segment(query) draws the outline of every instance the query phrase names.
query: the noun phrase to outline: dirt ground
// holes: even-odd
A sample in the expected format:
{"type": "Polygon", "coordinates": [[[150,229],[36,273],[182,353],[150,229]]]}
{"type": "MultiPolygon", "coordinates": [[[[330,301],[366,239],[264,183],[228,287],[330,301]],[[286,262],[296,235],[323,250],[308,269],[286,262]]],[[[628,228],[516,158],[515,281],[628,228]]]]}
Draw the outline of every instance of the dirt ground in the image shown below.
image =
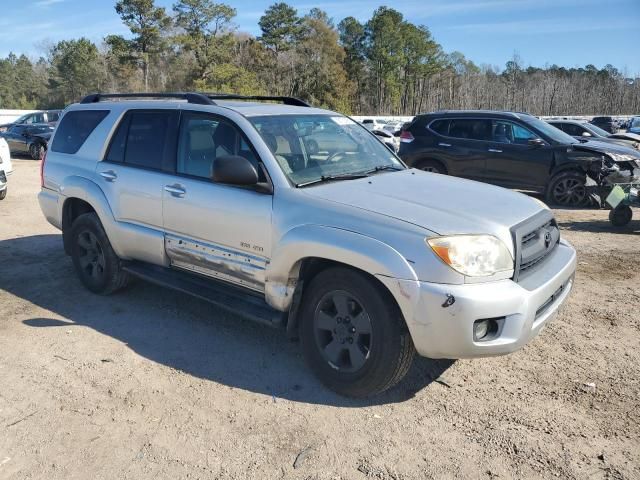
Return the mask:
{"type": "Polygon", "coordinates": [[[281,332],[247,322],[190,297],[140,282],[111,298],[92,295],[80,285],[62,248],[61,235],[43,219],[35,197],[39,187],[38,162],[16,159],[7,199],[0,203],[0,479],[265,479],[564,478],[640,479],[640,210],[627,230],[612,231],[605,211],[556,211],[564,235],[580,252],[575,292],[561,314],[524,350],[505,357],[450,362],[419,359],[403,384],[383,396],[367,401],[346,400],[324,389],[306,368],[298,344],[288,341],[281,332]]]}

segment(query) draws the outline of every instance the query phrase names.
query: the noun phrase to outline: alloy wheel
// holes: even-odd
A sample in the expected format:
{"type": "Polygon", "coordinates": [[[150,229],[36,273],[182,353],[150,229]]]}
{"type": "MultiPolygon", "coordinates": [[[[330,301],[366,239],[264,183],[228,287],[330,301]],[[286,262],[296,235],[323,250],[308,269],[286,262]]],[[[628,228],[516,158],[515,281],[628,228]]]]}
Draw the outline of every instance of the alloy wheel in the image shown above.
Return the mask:
{"type": "Polygon", "coordinates": [[[367,312],[356,298],[346,291],[331,291],[324,295],[315,310],[313,325],[316,343],[323,358],[331,367],[341,372],[352,373],[361,369],[369,358],[372,335],[371,321],[367,312]]]}
{"type": "Polygon", "coordinates": [[[553,188],[553,194],[555,201],[559,204],[569,206],[579,206],[585,201],[586,195],[586,189],[584,183],[574,178],[566,178],[559,181],[553,188]]]}
{"type": "Polygon", "coordinates": [[[86,274],[89,277],[95,281],[99,281],[105,274],[105,265],[106,265],[104,252],[102,247],[96,236],[91,231],[83,231],[78,237],[78,245],[80,249],[78,260],[81,268],[86,274]]]}

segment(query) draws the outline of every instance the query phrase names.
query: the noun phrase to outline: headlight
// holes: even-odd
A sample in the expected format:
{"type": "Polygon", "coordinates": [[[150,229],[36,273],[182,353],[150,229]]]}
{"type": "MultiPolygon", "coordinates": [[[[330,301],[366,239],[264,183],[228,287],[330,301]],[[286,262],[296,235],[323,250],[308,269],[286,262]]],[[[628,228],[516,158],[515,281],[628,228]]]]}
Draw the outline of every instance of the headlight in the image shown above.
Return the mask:
{"type": "Polygon", "coordinates": [[[460,235],[447,237],[437,237],[426,239],[427,243],[438,257],[453,269],[466,276],[473,277],[480,277],[491,276],[500,272],[513,271],[514,263],[510,253],[504,243],[494,236],[488,235],[460,235]]]}

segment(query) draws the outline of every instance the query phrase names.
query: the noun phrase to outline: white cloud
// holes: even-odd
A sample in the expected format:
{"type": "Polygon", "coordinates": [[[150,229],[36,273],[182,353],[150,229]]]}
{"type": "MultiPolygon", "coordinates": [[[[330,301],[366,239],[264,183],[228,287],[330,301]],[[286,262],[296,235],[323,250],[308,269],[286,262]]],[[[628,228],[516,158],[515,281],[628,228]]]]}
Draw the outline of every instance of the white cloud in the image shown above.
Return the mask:
{"type": "Polygon", "coordinates": [[[64,2],[66,0],[40,0],[34,3],[38,7],[46,7],[60,3],[64,2]]]}

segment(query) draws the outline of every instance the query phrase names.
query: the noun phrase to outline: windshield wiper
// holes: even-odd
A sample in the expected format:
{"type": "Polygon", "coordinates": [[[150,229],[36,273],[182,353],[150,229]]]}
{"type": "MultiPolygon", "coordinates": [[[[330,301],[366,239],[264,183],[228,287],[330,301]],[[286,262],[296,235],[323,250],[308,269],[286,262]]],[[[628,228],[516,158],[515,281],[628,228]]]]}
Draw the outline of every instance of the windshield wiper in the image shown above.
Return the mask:
{"type": "Polygon", "coordinates": [[[299,183],[295,185],[298,188],[304,187],[315,184],[320,183],[334,181],[349,180],[365,178],[369,175],[365,173],[357,173],[353,174],[331,175],[324,175],[317,179],[305,182],[299,183]]]}
{"type": "Polygon", "coordinates": [[[364,173],[367,175],[367,176],[378,172],[385,171],[398,171],[403,170],[405,169],[401,167],[396,165],[384,165],[380,166],[376,166],[375,168],[370,170],[364,173]]]}

